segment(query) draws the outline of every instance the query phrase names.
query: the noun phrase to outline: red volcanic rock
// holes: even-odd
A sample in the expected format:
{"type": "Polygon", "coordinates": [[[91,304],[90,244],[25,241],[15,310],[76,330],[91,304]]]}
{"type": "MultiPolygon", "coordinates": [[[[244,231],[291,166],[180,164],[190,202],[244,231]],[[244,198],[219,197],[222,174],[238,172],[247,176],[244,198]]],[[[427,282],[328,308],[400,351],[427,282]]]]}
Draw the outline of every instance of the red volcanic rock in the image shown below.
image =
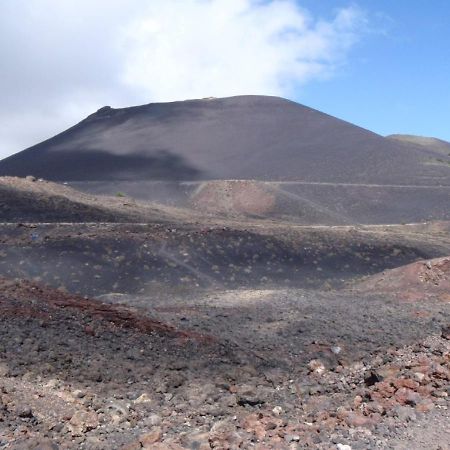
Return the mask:
{"type": "Polygon", "coordinates": [[[262,414],[250,414],[244,418],[242,423],[242,427],[246,432],[254,434],[257,439],[262,440],[266,435],[266,430],[264,422],[260,419],[264,419],[262,414]]]}
{"type": "MultiPolygon", "coordinates": [[[[45,321],[51,320],[52,316],[48,311],[49,309],[68,308],[88,314],[91,318],[100,320],[104,324],[112,324],[119,327],[135,329],[143,333],[159,333],[173,336],[182,340],[197,340],[206,343],[212,338],[195,332],[181,331],[145,316],[141,316],[124,307],[105,303],[95,300],[67,293],[42,285],[25,280],[18,282],[0,278],[0,313],[4,316],[17,316],[41,318],[45,321]]],[[[94,336],[98,333],[91,324],[82,328],[86,334],[94,336]]]]}
{"type": "Polygon", "coordinates": [[[263,182],[243,180],[232,180],[230,181],[213,181],[203,183],[191,199],[192,205],[199,210],[216,213],[229,214],[252,215],[265,215],[273,212],[276,201],[276,196],[275,191],[266,186],[263,182]]]}
{"type": "Polygon", "coordinates": [[[139,438],[140,443],[141,443],[143,448],[145,449],[149,449],[154,448],[153,445],[157,442],[161,440],[162,434],[162,430],[159,428],[154,428],[153,430],[143,435],[139,438]]]}
{"type": "Polygon", "coordinates": [[[417,393],[410,389],[404,387],[400,387],[396,392],[394,396],[395,396],[396,401],[400,404],[404,405],[406,404],[411,405],[415,405],[419,403],[421,399],[421,396],[417,393]]]}
{"type": "Polygon", "coordinates": [[[410,379],[404,378],[398,378],[400,379],[396,379],[393,383],[395,387],[400,388],[407,388],[413,390],[417,390],[418,386],[419,388],[419,383],[410,379]]]}
{"type": "Polygon", "coordinates": [[[345,419],[345,421],[349,426],[354,427],[371,427],[375,425],[380,419],[379,414],[374,414],[371,416],[364,416],[363,414],[355,412],[350,412],[345,419]]]}
{"type": "Polygon", "coordinates": [[[405,301],[415,301],[427,298],[428,296],[432,295],[444,301],[448,301],[447,297],[450,290],[450,257],[446,257],[423,261],[415,262],[411,264],[382,272],[369,278],[358,285],[358,288],[371,292],[381,292],[392,293],[396,295],[398,299],[405,301]]]}

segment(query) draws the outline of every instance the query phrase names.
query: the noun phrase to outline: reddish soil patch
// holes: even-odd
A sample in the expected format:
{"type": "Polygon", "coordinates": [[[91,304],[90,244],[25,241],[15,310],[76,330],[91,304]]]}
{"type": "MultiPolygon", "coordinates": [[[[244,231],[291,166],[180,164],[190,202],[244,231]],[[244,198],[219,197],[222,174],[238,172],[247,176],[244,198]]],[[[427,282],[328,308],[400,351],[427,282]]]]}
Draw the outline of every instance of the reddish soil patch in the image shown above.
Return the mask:
{"type": "MultiPolygon", "coordinates": [[[[213,338],[199,333],[179,330],[171,326],[136,313],[124,306],[107,304],[87,298],[69,294],[61,290],[55,289],[26,280],[15,281],[0,278],[0,313],[4,316],[18,316],[40,318],[46,321],[52,321],[52,311],[68,308],[80,312],[89,317],[118,327],[132,329],[148,334],[155,333],[168,335],[185,340],[192,339],[203,342],[211,342],[213,338]]],[[[87,334],[95,334],[95,330],[88,325],[85,330],[87,334]]]]}
{"type": "Polygon", "coordinates": [[[199,210],[214,213],[226,214],[263,215],[273,212],[276,202],[276,196],[265,187],[263,183],[252,181],[233,180],[231,181],[215,181],[202,184],[191,200],[194,207],[199,210]]]}
{"type": "Polygon", "coordinates": [[[407,301],[416,301],[431,296],[438,298],[443,301],[450,301],[450,257],[446,257],[423,261],[419,261],[404,266],[389,270],[383,272],[374,276],[370,277],[358,285],[358,288],[375,292],[387,292],[395,294],[399,299],[407,301]]]}

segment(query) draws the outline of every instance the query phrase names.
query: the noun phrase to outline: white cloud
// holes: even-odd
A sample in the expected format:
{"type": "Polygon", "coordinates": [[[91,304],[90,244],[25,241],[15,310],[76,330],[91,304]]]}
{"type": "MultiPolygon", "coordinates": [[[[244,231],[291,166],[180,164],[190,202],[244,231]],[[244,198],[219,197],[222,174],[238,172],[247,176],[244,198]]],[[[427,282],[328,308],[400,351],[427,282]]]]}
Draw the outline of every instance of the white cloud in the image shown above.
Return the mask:
{"type": "Polygon", "coordinates": [[[214,0],[210,1],[188,0],[162,1],[152,2],[144,17],[138,18],[126,28],[126,39],[124,44],[126,50],[124,81],[131,86],[140,88],[150,99],[167,100],[208,96],[225,96],[249,93],[291,96],[294,88],[314,78],[330,75],[336,64],[340,63],[357,36],[357,30],[363,20],[362,14],[353,7],[339,11],[331,22],[315,21],[292,0],[284,0],[265,2],[257,2],[250,0],[214,0]]]}
{"type": "Polygon", "coordinates": [[[346,55],[365,27],[365,16],[356,8],[350,7],[337,11],[333,19],[327,21],[315,19],[294,0],[95,0],[3,0],[0,4],[0,51],[2,58],[0,81],[0,157],[22,149],[56,133],[71,125],[104,104],[116,106],[189,98],[246,94],[261,94],[293,97],[298,88],[313,79],[331,76],[337,66],[345,62],[346,55]]]}

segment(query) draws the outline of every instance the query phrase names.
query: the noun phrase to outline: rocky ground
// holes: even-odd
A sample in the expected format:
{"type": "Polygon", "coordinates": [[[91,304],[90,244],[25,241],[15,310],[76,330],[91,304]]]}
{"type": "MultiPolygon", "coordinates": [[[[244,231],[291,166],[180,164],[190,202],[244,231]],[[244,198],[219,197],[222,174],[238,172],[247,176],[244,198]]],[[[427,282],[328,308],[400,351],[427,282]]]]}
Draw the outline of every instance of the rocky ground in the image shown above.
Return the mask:
{"type": "Polygon", "coordinates": [[[189,293],[198,288],[231,289],[238,287],[260,289],[292,287],[324,289],[341,285],[348,281],[420,260],[450,255],[450,235],[446,224],[384,227],[301,227],[264,221],[243,222],[185,223],[179,221],[162,224],[40,224],[34,223],[0,224],[0,276],[27,278],[83,295],[95,296],[113,292],[139,294],[148,293],[154,296],[167,291],[180,294],[189,293]]]}
{"type": "Polygon", "coordinates": [[[17,449],[238,449],[303,449],[448,448],[448,402],[450,371],[449,311],[446,303],[429,299],[426,304],[399,302],[391,298],[360,298],[350,291],[324,294],[297,290],[261,292],[255,291],[205,293],[200,300],[179,298],[164,306],[161,299],[136,300],[133,307],[119,305],[114,297],[107,303],[74,296],[29,282],[1,280],[0,304],[3,321],[0,337],[0,446],[17,449]]]}
{"type": "MultiPolygon", "coordinates": [[[[429,449],[449,449],[450,327],[450,226],[448,222],[387,226],[301,226],[259,219],[246,220],[174,216],[172,210],[163,221],[159,216],[145,224],[115,223],[57,223],[19,222],[0,225],[0,448],[20,450],[73,449],[100,450],[315,449],[429,449]]],[[[108,211],[124,211],[125,205],[113,210],[119,199],[112,199],[108,211]]],[[[41,182],[28,180],[38,190],[41,182]]],[[[51,186],[43,186],[45,199],[51,186]]]]}

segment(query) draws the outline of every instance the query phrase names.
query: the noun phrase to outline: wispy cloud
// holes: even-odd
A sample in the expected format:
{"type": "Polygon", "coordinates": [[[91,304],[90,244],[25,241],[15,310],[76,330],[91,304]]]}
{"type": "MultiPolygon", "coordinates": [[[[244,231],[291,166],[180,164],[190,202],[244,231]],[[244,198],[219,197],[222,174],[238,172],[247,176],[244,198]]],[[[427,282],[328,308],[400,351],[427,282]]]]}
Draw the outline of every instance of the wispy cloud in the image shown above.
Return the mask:
{"type": "Polygon", "coordinates": [[[350,49],[360,37],[366,25],[366,18],[360,10],[352,6],[339,10],[332,19],[327,21],[315,18],[293,0],[153,0],[146,2],[139,0],[64,0],[4,0],[0,5],[0,52],[2,56],[2,71],[0,77],[0,156],[5,156],[58,132],[104,104],[116,106],[178,99],[245,94],[263,94],[293,97],[298,88],[313,79],[330,77],[339,65],[345,63],[350,49]]]}

